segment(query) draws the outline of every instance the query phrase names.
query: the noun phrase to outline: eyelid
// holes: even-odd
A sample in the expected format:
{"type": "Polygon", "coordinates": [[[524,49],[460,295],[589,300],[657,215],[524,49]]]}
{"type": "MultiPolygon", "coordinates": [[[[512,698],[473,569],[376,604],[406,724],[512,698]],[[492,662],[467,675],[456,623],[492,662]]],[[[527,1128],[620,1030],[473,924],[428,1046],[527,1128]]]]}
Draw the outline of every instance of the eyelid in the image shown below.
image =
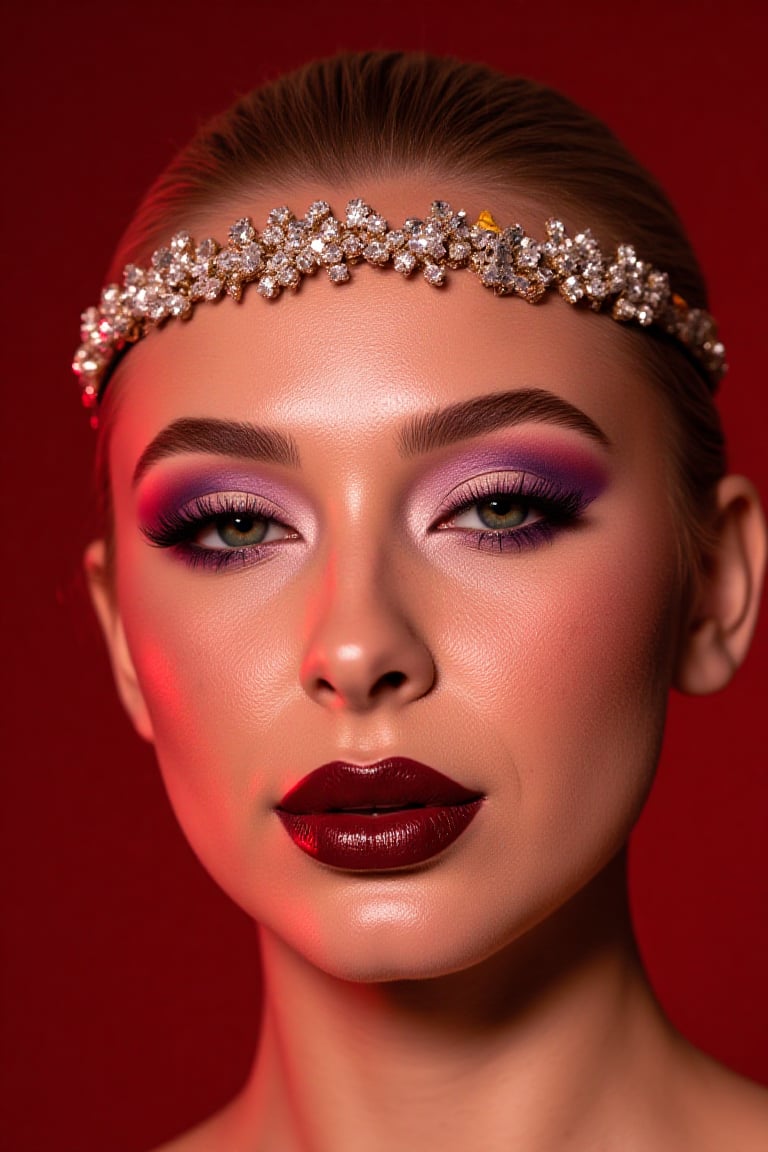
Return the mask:
{"type": "Polygon", "coordinates": [[[208,492],[202,492],[179,504],[176,510],[180,515],[191,509],[199,508],[206,501],[214,514],[226,514],[243,510],[256,511],[265,518],[285,523],[289,518],[290,514],[272,499],[256,491],[233,489],[219,489],[208,492]],[[217,510],[214,506],[214,502],[219,505],[217,510]]]}
{"type": "Polygon", "coordinates": [[[431,519],[431,528],[450,515],[454,515],[468,506],[496,492],[507,492],[511,494],[529,495],[526,491],[526,477],[530,477],[533,484],[547,482],[544,478],[520,469],[495,469],[468,478],[455,486],[445,495],[431,519]]]}
{"type": "Polygon", "coordinates": [[[140,500],[138,510],[139,523],[144,531],[165,520],[181,517],[193,519],[203,509],[210,516],[241,510],[256,511],[265,518],[273,519],[290,527],[295,527],[292,521],[302,518],[292,514],[273,497],[253,487],[246,487],[237,485],[216,487],[203,484],[199,486],[187,485],[148,493],[145,499],[140,500]]]}
{"type": "MultiPolygon", "coordinates": [[[[161,547],[185,545],[192,549],[200,546],[195,543],[195,538],[220,517],[249,514],[285,528],[295,538],[300,538],[301,534],[288,516],[270,500],[250,492],[218,491],[196,495],[180,503],[172,502],[162,505],[140,523],[141,531],[151,543],[161,547]]],[[[205,547],[205,551],[217,551],[205,547]]]]}
{"type": "Polygon", "coordinates": [[[256,499],[273,509],[278,518],[306,528],[316,517],[314,505],[299,485],[260,468],[194,465],[189,461],[163,461],[141,478],[137,491],[136,505],[140,522],[151,523],[160,512],[178,510],[191,504],[196,500],[239,495],[256,499]]]}

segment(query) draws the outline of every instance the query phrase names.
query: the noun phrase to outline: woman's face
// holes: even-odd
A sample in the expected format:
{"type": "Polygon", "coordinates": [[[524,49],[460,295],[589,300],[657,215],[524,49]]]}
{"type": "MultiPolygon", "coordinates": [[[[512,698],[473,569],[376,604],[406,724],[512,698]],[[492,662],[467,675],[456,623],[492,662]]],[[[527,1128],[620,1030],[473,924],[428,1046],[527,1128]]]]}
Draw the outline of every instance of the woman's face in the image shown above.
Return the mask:
{"type": "MultiPolygon", "coordinates": [[[[172,804],[194,849],[219,884],[258,921],[321,968],[345,978],[371,980],[434,975],[467,967],[504,947],[568,900],[619,850],[638,814],[655,768],[677,639],[680,591],[663,403],[640,375],[619,325],[553,298],[538,307],[495,297],[466,272],[454,273],[442,290],[364,265],[339,287],[321,277],[269,304],[248,289],[242,302],[200,306],[190,323],[173,322],[133,348],[120,369],[111,454],[116,530],[116,604],[143,702],[134,707],[138,726],[153,738],[172,804]],[[393,756],[421,761],[485,798],[463,833],[444,850],[415,866],[355,870],[320,862],[294,844],[275,809],[282,796],[318,766],[338,761],[367,766],[393,756]],[[550,402],[524,402],[532,390],[549,393],[550,402]]],[[[413,184],[361,190],[392,224],[447,190],[413,184]]],[[[250,211],[258,226],[281,200],[302,212],[318,189],[258,198],[250,211]]],[[[201,233],[223,236],[236,213],[214,213],[201,233]]],[[[451,189],[454,207],[484,208],[475,196],[451,189]]],[[[547,211],[528,211],[521,222],[538,235],[547,211]]],[[[490,205],[504,223],[521,214],[512,203],[490,205]]],[[[338,214],[347,196],[328,197],[338,214]]]]}

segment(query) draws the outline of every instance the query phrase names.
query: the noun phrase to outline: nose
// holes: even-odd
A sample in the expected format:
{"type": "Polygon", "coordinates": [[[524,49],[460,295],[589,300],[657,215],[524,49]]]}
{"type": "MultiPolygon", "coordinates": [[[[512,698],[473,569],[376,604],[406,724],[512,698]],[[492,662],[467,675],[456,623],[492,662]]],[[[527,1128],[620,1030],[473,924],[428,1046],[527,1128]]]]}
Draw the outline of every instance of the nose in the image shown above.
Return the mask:
{"type": "Polygon", "coordinates": [[[338,562],[330,561],[317,597],[309,609],[306,646],[300,672],[302,687],[313,701],[328,709],[366,712],[385,707],[397,708],[421,698],[432,689],[437,675],[431,650],[415,628],[408,612],[408,594],[402,587],[396,597],[385,576],[372,573],[365,579],[359,571],[346,573],[342,582],[338,575],[338,562]]]}

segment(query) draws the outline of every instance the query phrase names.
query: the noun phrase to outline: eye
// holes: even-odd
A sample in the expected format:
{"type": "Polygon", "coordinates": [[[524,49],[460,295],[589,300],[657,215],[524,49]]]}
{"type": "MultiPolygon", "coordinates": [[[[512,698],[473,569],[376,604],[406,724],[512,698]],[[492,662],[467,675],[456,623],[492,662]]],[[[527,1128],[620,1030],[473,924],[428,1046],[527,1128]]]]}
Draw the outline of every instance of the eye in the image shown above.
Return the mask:
{"type": "Polygon", "coordinates": [[[195,498],[182,506],[162,510],[153,522],[141,527],[149,542],[194,567],[202,567],[218,571],[232,564],[242,566],[260,563],[274,554],[271,545],[301,539],[297,531],[277,517],[278,509],[254,494],[233,492],[208,494],[195,498]]]}
{"type": "Polygon", "coordinates": [[[509,493],[499,492],[475,501],[450,518],[450,526],[456,528],[465,528],[473,530],[508,530],[532,523],[541,518],[541,511],[533,508],[531,501],[520,495],[509,493]]]}
{"type": "Polygon", "coordinates": [[[524,472],[501,471],[476,477],[454,489],[445,500],[431,529],[441,532],[454,532],[459,542],[490,552],[520,552],[554,540],[558,533],[577,526],[589,500],[577,488],[565,488],[551,479],[524,472]]]}
{"type": "Polygon", "coordinates": [[[249,511],[218,514],[191,539],[197,547],[209,549],[234,548],[246,548],[296,535],[291,530],[277,521],[249,511]]]}

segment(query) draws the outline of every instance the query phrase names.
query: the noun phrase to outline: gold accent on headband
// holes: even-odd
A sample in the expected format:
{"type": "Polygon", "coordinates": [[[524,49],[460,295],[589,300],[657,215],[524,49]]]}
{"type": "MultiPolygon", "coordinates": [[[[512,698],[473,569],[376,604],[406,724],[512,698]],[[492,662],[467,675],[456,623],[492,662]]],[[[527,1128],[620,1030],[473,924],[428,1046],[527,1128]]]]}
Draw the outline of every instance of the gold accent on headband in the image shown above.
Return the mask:
{"type": "Polygon", "coordinates": [[[489,211],[484,209],[481,212],[475,224],[476,227],[499,234],[503,231],[489,211]]]}

